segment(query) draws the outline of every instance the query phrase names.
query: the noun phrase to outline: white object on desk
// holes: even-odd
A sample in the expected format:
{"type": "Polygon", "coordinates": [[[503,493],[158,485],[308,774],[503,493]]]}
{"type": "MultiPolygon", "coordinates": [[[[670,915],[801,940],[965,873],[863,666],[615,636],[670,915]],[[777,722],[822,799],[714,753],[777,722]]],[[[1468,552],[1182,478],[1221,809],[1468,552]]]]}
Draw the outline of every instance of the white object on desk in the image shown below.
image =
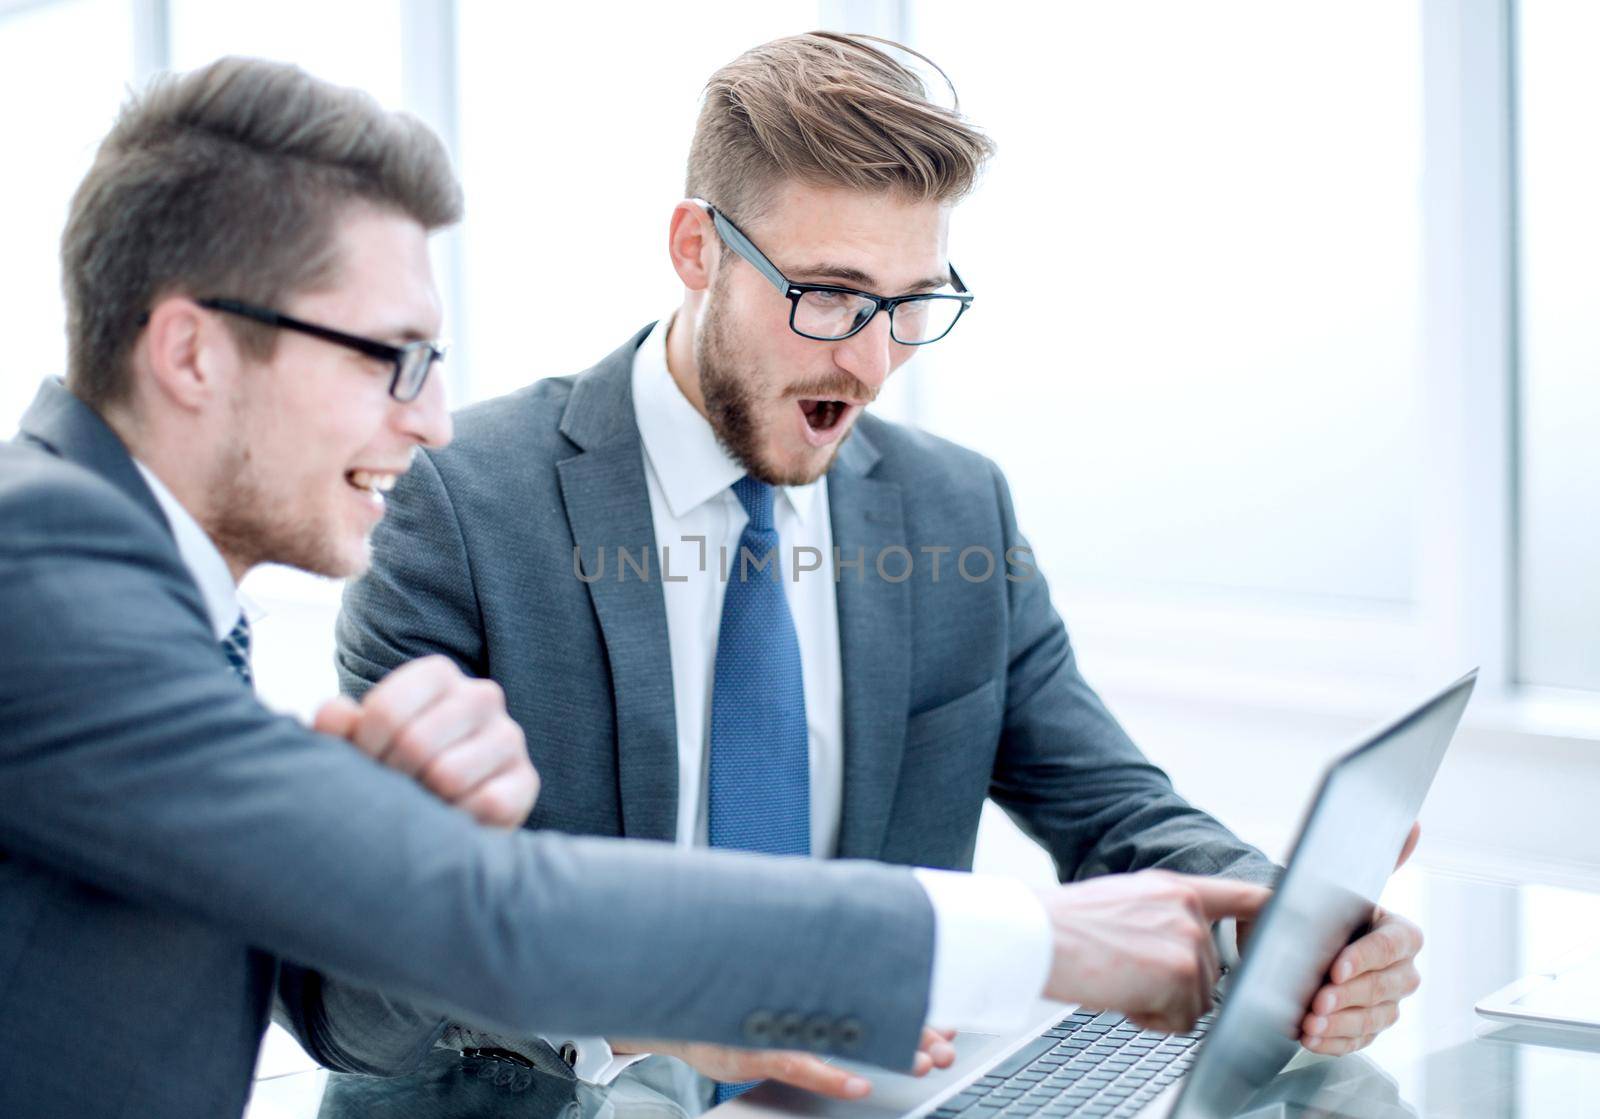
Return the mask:
{"type": "Polygon", "coordinates": [[[1478,1014],[1493,1019],[1559,1028],[1600,1032],[1600,952],[1551,971],[1525,976],[1481,1000],[1475,1007],[1478,1014]]]}

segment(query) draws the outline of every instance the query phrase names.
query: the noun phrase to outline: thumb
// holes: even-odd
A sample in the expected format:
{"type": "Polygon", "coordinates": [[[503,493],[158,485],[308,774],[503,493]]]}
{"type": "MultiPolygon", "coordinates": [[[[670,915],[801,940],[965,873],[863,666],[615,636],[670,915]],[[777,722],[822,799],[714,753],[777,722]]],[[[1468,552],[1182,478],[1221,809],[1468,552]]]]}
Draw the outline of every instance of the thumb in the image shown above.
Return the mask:
{"type": "Polygon", "coordinates": [[[361,709],[355,701],[344,695],[338,695],[323,703],[313,718],[312,729],[320,733],[347,740],[351,738],[361,715],[361,709]]]}
{"type": "Polygon", "coordinates": [[[1197,877],[1189,880],[1187,884],[1195,890],[1208,921],[1215,921],[1225,917],[1252,918],[1257,915],[1271,896],[1271,890],[1253,883],[1214,877],[1197,877]]]}

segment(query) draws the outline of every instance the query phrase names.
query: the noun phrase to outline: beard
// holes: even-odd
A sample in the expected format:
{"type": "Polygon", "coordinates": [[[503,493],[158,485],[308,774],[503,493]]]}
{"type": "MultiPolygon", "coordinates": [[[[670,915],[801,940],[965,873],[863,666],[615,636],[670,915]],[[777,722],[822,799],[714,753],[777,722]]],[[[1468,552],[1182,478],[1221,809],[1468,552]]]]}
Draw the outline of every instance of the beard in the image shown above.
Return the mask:
{"type": "MultiPolygon", "coordinates": [[[[851,432],[840,437],[820,464],[787,469],[764,455],[762,445],[763,428],[758,418],[760,398],[754,390],[767,380],[758,373],[760,364],[748,348],[740,344],[727,311],[730,301],[726,294],[726,270],[716,280],[695,338],[694,357],[707,418],[720,446],[753,477],[775,486],[804,486],[826,474],[851,432]]],[[[870,400],[876,395],[855,378],[841,372],[840,376],[811,386],[798,386],[778,399],[843,397],[870,400]]]]}
{"type": "Polygon", "coordinates": [[[231,442],[232,451],[219,467],[210,487],[214,502],[206,529],[221,554],[242,572],[263,563],[280,564],[325,577],[342,578],[362,573],[369,550],[364,543],[362,558],[355,563],[339,546],[337,523],[320,524],[313,512],[297,504],[304,498],[276,495],[263,480],[243,434],[242,415],[235,415],[235,431],[241,434],[231,442]]]}
{"type": "Polygon", "coordinates": [[[754,394],[735,370],[750,367],[749,357],[738,352],[725,314],[726,300],[719,289],[724,287],[719,276],[696,339],[695,356],[700,388],[708,419],[718,443],[751,475],[770,484],[789,484],[778,480],[772,465],[761,460],[754,394]]]}

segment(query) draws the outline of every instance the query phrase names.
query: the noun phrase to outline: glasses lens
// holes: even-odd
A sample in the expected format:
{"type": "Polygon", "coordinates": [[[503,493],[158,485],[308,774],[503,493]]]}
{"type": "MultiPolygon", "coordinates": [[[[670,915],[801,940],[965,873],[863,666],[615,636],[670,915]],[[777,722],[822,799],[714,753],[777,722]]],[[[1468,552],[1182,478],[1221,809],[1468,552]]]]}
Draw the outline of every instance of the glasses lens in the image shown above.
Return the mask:
{"type": "Polygon", "coordinates": [[[860,329],[876,310],[877,306],[873,301],[851,293],[823,291],[808,291],[801,295],[796,305],[793,318],[793,328],[800,333],[816,339],[830,340],[843,338],[860,329]]]}
{"type": "Polygon", "coordinates": [[[437,350],[427,342],[413,342],[404,347],[399,362],[399,368],[392,393],[399,402],[410,402],[420,394],[432,366],[439,355],[437,350]]]}
{"type": "Polygon", "coordinates": [[[958,298],[946,296],[932,296],[899,304],[894,307],[891,323],[891,334],[895,341],[905,345],[916,345],[938,340],[948,333],[963,310],[963,302],[958,298]]]}

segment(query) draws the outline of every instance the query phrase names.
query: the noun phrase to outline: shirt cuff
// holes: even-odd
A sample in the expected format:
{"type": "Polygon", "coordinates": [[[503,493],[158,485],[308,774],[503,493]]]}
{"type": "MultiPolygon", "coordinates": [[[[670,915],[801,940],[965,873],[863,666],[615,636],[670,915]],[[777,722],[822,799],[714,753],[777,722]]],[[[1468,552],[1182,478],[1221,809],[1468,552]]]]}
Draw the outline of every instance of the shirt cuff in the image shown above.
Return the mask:
{"type": "Polygon", "coordinates": [[[1006,1033],[1021,1027],[1043,993],[1053,959],[1052,930],[1043,905],[1032,889],[1016,880],[917,867],[913,874],[928,896],[935,913],[935,943],[928,1016],[931,1025],[985,1033],[1006,1033]]]}
{"type": "Polygon", "coordinates": [[[605,1039],[598,1037],[571,1037],[565,1038],[545,1037],[544,1039],[572,1069],[577,1078],[599,1087],[609,1086],[625,1069],[650,1055],[646,1053],[617,1055],[605,1039]]]}

